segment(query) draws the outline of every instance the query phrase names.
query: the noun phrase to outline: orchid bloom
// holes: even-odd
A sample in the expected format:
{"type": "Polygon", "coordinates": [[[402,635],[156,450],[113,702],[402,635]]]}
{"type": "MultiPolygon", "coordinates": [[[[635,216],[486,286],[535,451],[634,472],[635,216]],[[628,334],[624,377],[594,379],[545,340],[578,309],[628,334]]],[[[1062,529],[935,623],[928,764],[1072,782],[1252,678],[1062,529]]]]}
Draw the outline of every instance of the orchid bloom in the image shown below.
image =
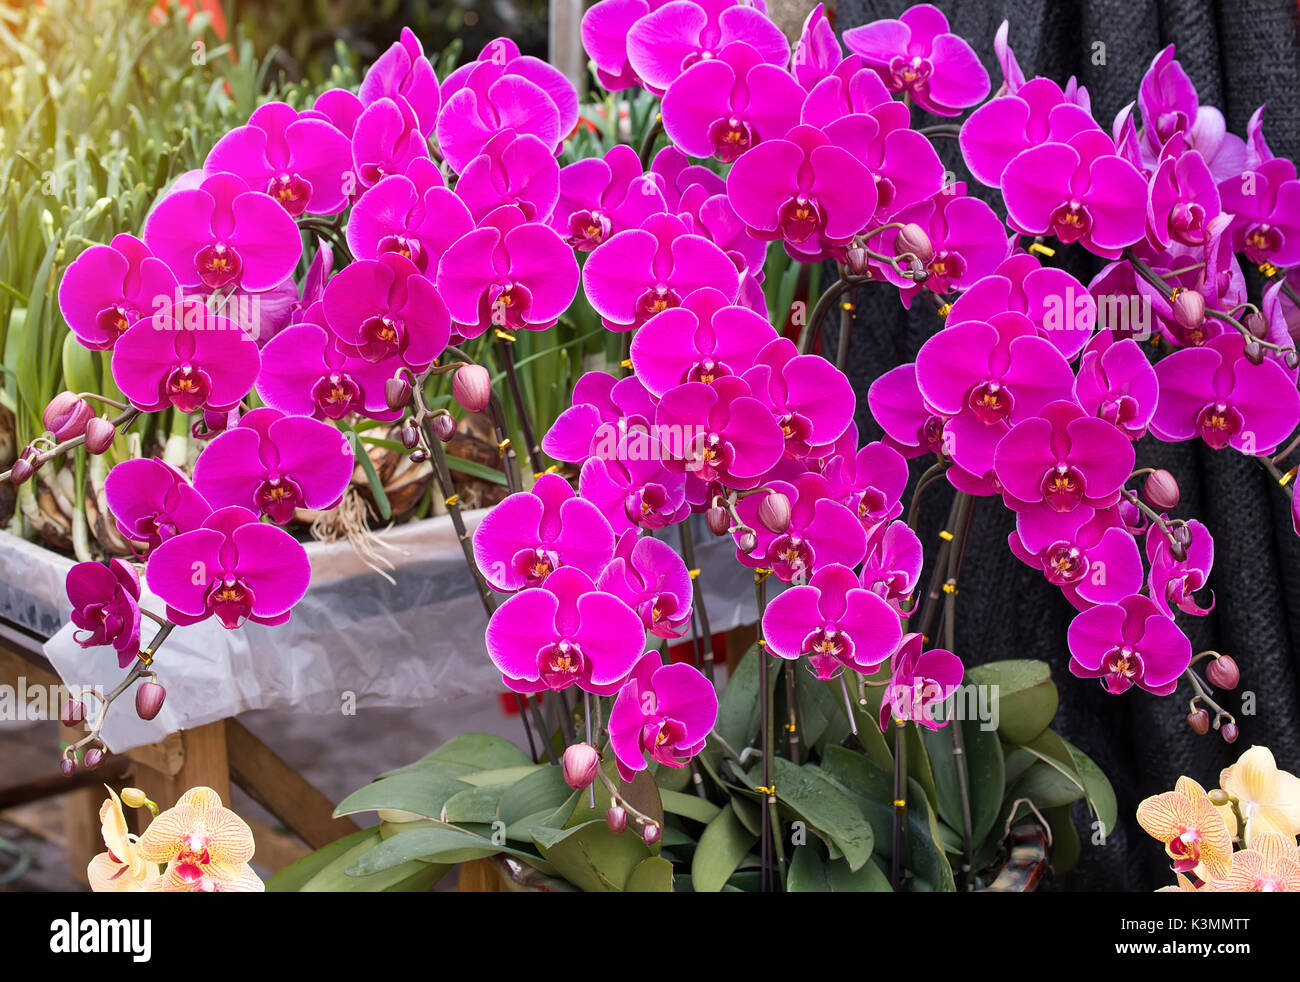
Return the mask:
{"type": "Polygon", "coordinates": [[[1211,882],[1210,889],[1216,892],[1300,892],[1300,852],[1293,836],[1265,833],[1259,835],[1251,846],[1233,854],[1230,868],[1224,878],[1211,882]]]}
{"type": "Polygon", "coordinates": [[[195,787],[184,793],[176,805],[155,817],[138,841],[139,854],[148,862],[168,865],[165,873],[148,888],[162,892],[262,892],[265,886],[248,864],[254,852],[253,834],[247,824],[232,811],[224,807],[218,794],[208,787],[195,787]]]}
{"type": "Polygon", "coordinates": [[[144,856],[137,837],[129,831],[121,800],[111,787],[106,786],[109,796],[100,807],[101,834],[107,850],[96,855],[87,866],[87,878],[93,892],[136,892],[152,889],[154,883],[160,876],[158,864],[150,862],[144,856]]]}
{"type": "Polygon", "coordinates": [[[107,245],[92,245],[73,261],[63,275],[58,294],[60,310],[69,327],[83,346],[95,350],[110,350],[128,329],[152,311],[156,297],[173,297],[178,289],[176,276],[163,260],[154,255],[142,241],[128,234],[119,234],[107,245]]]}
{"type": "Polygon", "coordinates": [[[1218,880],[1227,875],[1232,858],[1232,839],[1223,818],[1200,785],[1189,777],[1179,777],[1175,790],[1146,798],[1137,808],[1137,820],[1146,832],[1163,843],[1177,873],[1194,875],[1203,880],[1218,880]]]}
{"type": "Polygon", "coordinates": [[[1272,752],[1267,747],[1251,746],[1234,764],[1223,770],[1220,776],[1220,786],[1233,800],[1245,823],[1244,842],[1247,847],[1254,846],[1258,836],[1268,833],[1285,835],[1293,840],[1300,831],[1300,778],[1278,768],[1272,752]]]}
{"type": "Polygon", "coordinates": [[[174,536],[198,528],[212,512],[211,505],[191,485],[181,472],[159,459],[135,458],[121,463],[110,470],[105,480],[105,498],[122,536],[130,541],[146,544],[146,555],[174,536]]]}
{"type": "Polygon", "coordinates": [[[706,738],[717,720],[718,700],[713,685],[694,667],[684,664],[662,665],[658,652],[649,652],[639,660],[618,695],[610,712],[609,725],[610,747],[614,751],[620,776],[629,783],[638,772],[647,769],[646,758],[665,767],[681,768],[704,748],[706,738]]]}
{"type": "Polygon", "coordinates": [[[111,644],[117,652],[120,667],[127,668],[138,655],[141,632],[140,583],[138,574],[132,565],[114,556],[106,564],[90,561],[78,563],[69,570],[66,579],[66,591],[72,607],[71,621],[83,634],[74,633],[74,639],[84,648],[111,644]]]}
{"type": "Polygon", "coordinates": [[[1167,695],[1173,692],[1191,660],[1191,643],[1177,625],[1146,596],[1135,594],[1116,603],[1101,604],[1086,610],[1074,618],[1068,629],[1068,643],[1071,654],[1070,671],[1080,678],[1098,678],[1106,692],[1120,695],[1135,684],[1154,695],[1167,695]]]}
{"type": "Polygon", "coordinates": [[[937,717],[939,708],[961,685],[964,672],[960,659],[948,650],[936,648],[922,651],[923,639],[919,633],[905,635],[891,658],[890,681],[884,690],[879,716],[882,731],[887,731],[891,718],[895,723],[910,720],[933,731],[942,728],[947,721],[937,717]]]}
{"type": "Polygon", "coordinates": [[[597,588],[620,598],[637,612],[646,630],[655,637],[672,638],[680,637],[689,629],[692,615],[692,578],[682,559],[672,547],[656,539],[648,537],[639,538],[636,531],[628,530],[619,537],[613,557],[597,579],[597,588]]]}

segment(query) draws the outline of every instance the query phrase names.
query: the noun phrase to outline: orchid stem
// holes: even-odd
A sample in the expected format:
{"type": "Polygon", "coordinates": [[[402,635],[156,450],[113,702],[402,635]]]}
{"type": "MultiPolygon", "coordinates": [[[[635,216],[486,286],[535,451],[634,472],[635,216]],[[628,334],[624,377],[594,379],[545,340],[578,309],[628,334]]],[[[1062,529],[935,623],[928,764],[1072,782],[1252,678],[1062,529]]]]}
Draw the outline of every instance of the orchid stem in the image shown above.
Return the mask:
{"type": "Polygon", "coordinates": [[[904,866],[902,859],[903,829],[907,814],[907,777],[906,720],[894,718],[893,722],[894,726],[894,793],[892,823],[891,883],[895,892],[899,891],[901,885],[904,866]]]}
{"type": "Polygon", "coordinates": [[[529,459],[534,475],[540,475],[544,469],[541,452],[534,433],[533,425],[520,388],[513,352],[514,340],[505,332],[497,329],[496,336],[513,403],[517,412],[529,459]]]}
{"type": "Polygon", "coordinates": [[[679,530],[683,559],[691,575],[693,598],[693,618],[698,615],[699,631],[697,635],[698,649],[704,673],[710,682],[714,683],[714,671],[718,653],[711,630],[699,576],[690,524],[688,520],[680,523],[679,530]]]}
{"type": "MultiPolygon", "coordinates": [[[[64,455],[76,448],[85,445],[85,433],[54,445],[50,449],[39,453],[32,457],[29,461],[34,471],[50,459],[64,455]]],[[[140,410],[131,407],[109,421],[117,429],[124,429],[130,426],[140,414],[140,410]]],[[[9,480],[12,475],[12,467],[0,473],[0,482],[9,480]]]]}

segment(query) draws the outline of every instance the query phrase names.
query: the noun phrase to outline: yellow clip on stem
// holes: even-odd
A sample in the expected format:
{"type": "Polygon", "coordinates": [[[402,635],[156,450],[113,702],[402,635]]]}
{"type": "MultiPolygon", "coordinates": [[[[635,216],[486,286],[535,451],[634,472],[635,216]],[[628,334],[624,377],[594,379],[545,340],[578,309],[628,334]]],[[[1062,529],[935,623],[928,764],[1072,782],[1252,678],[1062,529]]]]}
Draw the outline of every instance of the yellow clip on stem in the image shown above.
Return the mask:
{"type": "Polygon", "coordinates": [[[501,329],[496,329],[494,332],[495,337],[499,340],[507,342],[513,342],[516,340],[515,336],[501,329]]]}

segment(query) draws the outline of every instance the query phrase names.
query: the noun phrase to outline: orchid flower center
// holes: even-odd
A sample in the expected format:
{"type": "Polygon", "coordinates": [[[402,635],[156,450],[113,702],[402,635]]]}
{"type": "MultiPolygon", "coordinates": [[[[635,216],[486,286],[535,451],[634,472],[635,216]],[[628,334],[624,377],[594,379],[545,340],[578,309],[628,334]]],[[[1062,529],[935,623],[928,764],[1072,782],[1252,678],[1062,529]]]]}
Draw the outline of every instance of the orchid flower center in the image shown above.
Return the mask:
{"type": "Polygon", "coordinates": [[[629,520],[643,528],[654,529],[666,527],[672,510],[668,507],[668,497],[666,489],[659,483],[651,483],[638,488],[631,489],[625,500],[625,511],[629,520]]]}
{"type": "Polygon", "coordinates": [[[1061,586],[1076,583],[1085,576],[1089,568],[1088,559],[1078,547],[1071,542],[1061,541],[1050,546],[1044,559],[1044,567],[1047,578],[1053,585],[1061,586]]]}
{"type": "Polygon", "coordinates": [[[542,545],[529,549],[524,549],[515,555],[513,565],[515,572],[523,577],[527,587],[539,586],[560,564],[558,556],[542,545]]]}
{"type": "Polygon", "coordinates": [[[733,374],[727,365],[706,355],[694,363],[685,375],[683,382],[693,381],[710,384],[718,378],[733,374]]]}
{"type": "Polygon", "coordinates": [[[1126,644],[1110,650],[1104,657],[1101,664],[1104,674],[1101,681],[1104,687],[1114,695],[1127,690],[1133,681],[1142,679],[1144,675],[1144,662],[1141,655],[1126,644]]]}
{"type": "Polygon", "coordinates": [[[287,524],[293,518],[295,509],[304,505],[303,495],[300,486],[287,476],[273,475],[260,483],[255,493],[255,499],[261,511],[279,525],[287,524]]]}
{"type": "Polygon", "coordinates": [[[714,156],[722,163],[732,163],[758,140],[758,135],[752,125],[732,116],[716,120],[710,125],[709,136],[714,148],[714,156]]]}
{"type": "Polygon", "coordinates": [[[963,276],[966,270],[966,262],[959,254],[944,250],[937,250],[927,267],[928,274],[934,282],[929,287],[936,292],[946,292],[953,281],[963,276]]]}
{"type": "Polygon", "coordinates": [[[165,382],[165,391],[173,406],[185,413],[194,412],[205,405],[211,390],[211,378],[208,373],[187,363],[172,369],[165,382]]]}
{"type": "Polygon", "coordinates": [[[277,200],[291,216],[296,218],[304,212],[312,192],[312,184],[297,174],[284,172],[270,179],[266,193],[277,200]]]}
{"type": "Polygon", "coordinates": [[[815,552],[810,542],[797,533],[792,531],[773,539],[767,550],[767,560],[779,578],[790,583],[796,578],[803,578],[815,565],[815,552]]]}
{"type": "Polygon", "coordinates": [[[680,747],[685,740],[686,732],[684,725],[679,721],[669,717],[652,718],[642,729],[642,746],[656,762],[672,765],[676,764],[672,752],[680,747]]]}
{"type": "Polygon", "coordinates": [[[1007,420],[1014,408],[1015,401],[1010,391],[998,381],[989,379],[973,387],[967,397],[967,406],[982,424],[991,425],[1007,420]]]}
{"type": "Polygon", "coordinates": [[[138,315],[134,308],[119,305],[102,309],[96,318],[97,327],[111,339],[126,332],[138,315]]]}
{"type": "Polygon", "coordinates": [[[1074,510],[1081,502],[1085,493],[1085,481],[1081,472],[1076,468],[1066,463],[1058,463],[1047,472],[1042,481],[1040,488],[1045,502],[1056,512],[1067,513],[1074,510]]]}
{"type": "Polygon", "coordinates": [[[890,87],[892,91],[900,91],[904,89],[916,89],[924,87],[934,70],[930,60],[916,54],[909,59],[898,55],[890,62],[890,87]]]}
{"type": "Polygon", "coordinates": [[[1198,415],[1196,421],[1201,436],[1208,445],[1215,449],[1223,449],[1241,430],[1245,422],[1239,410],[1220,401],[1205,406],[1198,415]]]}
{"type": "Polygon", "coordinates": [[[636,318],[638,327],[651,317],[668,309],[679,307],[681,303],[681,296],[674,290],[662,282],[641,294],[636,303],[636,318]]]}
{"type": "Polygon", "coordinates": [[[788,199],[778,210],[778,228],[784,238],[791,242],[800,243],[819,233],[824,228],[825,220],[820,208],[815,200],[801,194],[788,199]]]}
{"type": "Polygon", "coordinates": [[[577,643],[568,639],[561,639],[553,644],[545,647],[539,653],[539,672],[541,680],[554,689],[561,689],[573,684],[586,675],[587,666],[585,658],[577,643]]]}
{"type": "Polygon", "coordinates": [[[693,473],[706,482],[717,480],[729,467],[734,458],[734,450],[719,434],[710,432],[697,439],[686,452],[686,470],[693,473]]]}
{"type": "Polygon", "coordinates": [[[579,251],[588,252],[592,250],[609,236],[612,226],[609,218],[599,209],[576,211],[569,216],[568,223],[569,234],[566,238],[567,243],[579,251]]]}
{"type": "Polygon", "coordinates": [[[361,387],[347,373],[332,373],[319,379],[312,388],[312,397],[316,406],[325,417],[331,419],[340,419],[355,408],[360,408],[364,402],[361,387]]]}
{"type": "Polygon", "coordinates": [[[1204,207],[1198,203],[1180,201],[1171,211],[1168,221],[1168,231],[1175,240],[1184,245],[1197,246],[1204,244],[1206,215],[1204,207]]]}
{"type": "Polygon", "coordinates": [[[221,578],[214,580],[208,588],[205,599],[208,612],[216,615],[227,629],[234,629],[242,625],[251,614],[255,595],[242,578],[226,573],[221,578]]]}
{"type": "Polygon", "coordinates": [[[409,235],[388,235],[379,240],[378,249],[379,254],[392,253],[408,258],[422,273],[427,269],[428,261],[428,254],[417,237],[409,235]]]}
{"type": "Polygon", "coordinates": [[[526,327],[525,316],[531,307],[531,292],[525,287],[516,283],[508,283],[502,287],[490,304],[491,321],[496,327],[514,330],[526,327]]]}
{"type": "Polygon", "coordinates": [[[918,430],[918,439],[920,447],[927,452],[939,453],[944,452],[944,437],[947,420],[942,417],[935,416],[929,416],[918,430]]]}
{"type": "Polygon", "coordinates": [[[405,329],[403,321],[386,313],[381,315],[372,316],[362,323],[360,330],[361,343],[358,347],[358,352],[366,361],[374,363],[384,360],[399,352],[405,339],[405,329]]]}
{"type": "Polygon", "coordinates": [[[1071,244],[1088,235],[1093,222],[1090,212],[1084,204],[1077,199],[1073,199],[1059,206],[1053,214],[1050,224],[1057,238],[1066,244],[1071,244]]]}
{"type": "Polygon", "coordinates": [[[203,247],[196,256],[196,267],[202,283],[210,289],[219,289],[238,279],[242,269],[242,261],[237,251],[223,242],[216,242],[203,247]]]}
{"type": "Polygon", "coordinates": [[[1267,262],[1270,255],[1279,250],[1283,244],[1282,236],[1278,229],[1266,223],[1250,227],[1245,236],[1243,250],[1252,263],[1261,264],[1267,262]]]}

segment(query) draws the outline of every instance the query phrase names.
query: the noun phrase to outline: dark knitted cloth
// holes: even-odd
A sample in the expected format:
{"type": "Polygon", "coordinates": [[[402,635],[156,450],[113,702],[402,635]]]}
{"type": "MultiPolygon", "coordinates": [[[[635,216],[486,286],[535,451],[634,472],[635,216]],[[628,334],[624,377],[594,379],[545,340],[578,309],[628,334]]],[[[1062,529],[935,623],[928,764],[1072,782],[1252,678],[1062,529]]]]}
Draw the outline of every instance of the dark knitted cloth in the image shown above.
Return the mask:
{"type": "MultiPolygon", "coordinates": [[[[1287,499],[1256,463],[1232,451],[1213,452],[1199,442],[1166,445],[1148,437],[1138,447],[1138,466],[1166,467],[1178,478],[1184,492],[1177,516],[1203,520],[1215,537],[1216,561],[1210,585],[1218,605],[1209,617],[1178,616],[1196,651],[1213,648],[1238,659],[1243,675],[1239,690],[1226,695],[1225,708],[1236,712],[1242,691],[1254,692],[1257,715],[1238,715],[1242,737],[1230,748],[1214,733],[1198,738],[1185,723],[1189,693],[1185,683],[1174,696],[1159,699],[1134,689],[1119,697],[1107,695],[1096,682],[1069,675],[1066,630],[1074,610],[1040,574],[1017,561],[1006,548],[1014,517],[995,499],[979,500],[958,599],[957,653],[969,664],[1015,657],[1049,661],[1062,699],[1056,728],[1098,762],[1115,786],[1121,825],[1103,846],[1092,846],[1085,834],[1083,858],[1075,871],[1055,881],[1054,887],[1078,890],[1150,890],[1173,881],[1161,846],[1142,832],[1132,817],[1141,798],[1172,788],[1180,773],[1214,788],[1220,771],[1253,743],[1270,746],[1283,769],[1300,772],[1300,696],[1296,675],[1300,621],[1300,542],[1292,531],[1287,499]]],[[[991,44],[1002,19],[1011,21],[1010,42],[1027,77],[1043,74],[1062,82],[1075,74],[1091,93],[1094,115],[1108,132],[1118,110],[1136,98],[1140,81],[1155,54],[1169,42],[1206,103],[1222,108],[1231,131],[1243,136],[1251,112],[1266,102],[1265,133],[1275,154],[1300,159],[1300,43],[1296,0],[1085,0],[1076,4],[1054,0],[936,0],[953,27],[981,55],[996,90],[1002,79],[991,44]],[[1105,43],[1105,65],[1093,65],[1094,42],[1105,43]]],[[[904,312],[892,288],[881,286],[860,290],[848,370],[859,396],[858,422],[865,440],[880,437],[864,397],[872,379],[909,359],[938,327],[937,317],[923,302],[904,312]]],[[[839,0],[838,30],[902,13],[904,0],[839,0]]],[[[951,499],[951,488],[937,484],[927,495],[920,531],[931,555],[951,499]]],[[[1056,259],[1086,283],[1103,263],[1073,248],[1058,251],[1056,259]]],[[[962,180],[968,176],[951,140],[939,150],[962,180]]],[[[838,330],[829,317],[825,340],[832,350],[838,330]]],[[[1076,806],[1076,824],[1084,825],[1084,813],[1076,806]]]]}

